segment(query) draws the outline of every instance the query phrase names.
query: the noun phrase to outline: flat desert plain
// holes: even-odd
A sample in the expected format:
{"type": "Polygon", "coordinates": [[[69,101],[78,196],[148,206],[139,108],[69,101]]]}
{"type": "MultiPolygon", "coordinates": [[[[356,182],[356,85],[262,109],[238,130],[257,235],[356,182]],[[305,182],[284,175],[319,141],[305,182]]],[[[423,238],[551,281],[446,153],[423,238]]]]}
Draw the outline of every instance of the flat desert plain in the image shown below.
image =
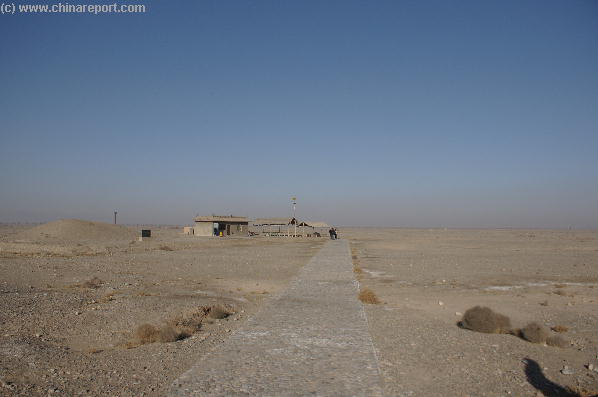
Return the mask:
{"type": "MultiPolygon", "coordinates": [[[[172,382],[203,356],[217,347],[250,317],[283,290],[328,238],[204,238],[182,235],[181,228],[152,227],[152,239],[135,241],[141,227],[124,227],[80,221],[61,221],[40,226],[4,225],[0,229],[0,394],[9,396],[66,395],[162,396],[172,382]]],[[[355,276],[362,290],[369,290],[379,299],[377,304],[364,304],[384,389],[387,396],[559,396],[592,395],[598,384],[598,232],[585,231],[340,228],[340,237],[350,241],[355,276]],[[476,332],[457,326],[466,310],[480,304],[510,318],[513,332],[497,334],[476,332]],[[544,328],[549,336],[560,335],[564,341],[562,348],[524,340],[518,330],[533,322],[544,328]]]]}
{"type": "Polygon", "coordinates": [[[598,292],[598,232],[583,231],[515,230],[468,230],[351,229],[343,231],[343,236],[351,240],[353,255],[362,287],[373,291],[382,303],[365,306],[386,392],[390,396],[429,396],[436,395],[465,396],[576,396],[567,387],[584,395],[595,395],[598,391],[598,292]],[[478,305],[485,306],[510,318],[513,328],[522,328],[533,321],[549,330],[550,337],[559,333],[566,342],[563,348],[528,342],[514,335],[474,332],[457,326],[465,310],[478,305]]]}

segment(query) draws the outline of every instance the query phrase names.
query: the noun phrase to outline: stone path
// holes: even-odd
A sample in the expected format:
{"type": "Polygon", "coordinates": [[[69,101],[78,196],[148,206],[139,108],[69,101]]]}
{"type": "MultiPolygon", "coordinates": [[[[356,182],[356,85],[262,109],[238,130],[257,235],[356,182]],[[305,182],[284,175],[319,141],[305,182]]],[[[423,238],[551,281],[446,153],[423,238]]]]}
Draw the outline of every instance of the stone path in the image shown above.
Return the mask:
{"type": "Polygon", "coordinates": [[[357,298],[358,285],[354,278],[348,242],[344,240],[329,241],[305,266],[282,294],[268,303],[242,327],[223,343],[175,381],[170,390],[170,396],[382,396],[377,360],[363,308],[357,298]]]}

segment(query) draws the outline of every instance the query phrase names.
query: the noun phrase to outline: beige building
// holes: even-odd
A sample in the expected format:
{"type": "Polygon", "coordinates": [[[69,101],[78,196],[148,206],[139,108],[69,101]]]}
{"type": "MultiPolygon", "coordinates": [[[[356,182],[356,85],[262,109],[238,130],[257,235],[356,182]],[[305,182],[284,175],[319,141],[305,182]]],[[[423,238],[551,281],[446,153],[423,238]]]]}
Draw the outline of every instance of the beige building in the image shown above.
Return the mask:
{"type": "Polygon", "coordinates": [[[327,223],[323,222],[313,221],[302,221],[297,225],[299,226],[300,234],[307,237],[316,236],[328,235],[328,231],[330,227],[327,223]]]}
{"type": "Polygon", "coordinates": [[[249,229],[248,225],[249,219],[245,217],[233,216],[221,216],[213,215],[211,216],[199,216],[195,218],[194,235],[199,236],[215,236],[248,235],[249,229]]]}
{"type": "Polygon", "coordinates": [[[282,235],[293,235],[295,228],[297,224],[297,220],[292,217],[278,217],[276,218],[258,218],[253,221],[252,232],[256,234],[261,234],[273,236],[282,235]]]}

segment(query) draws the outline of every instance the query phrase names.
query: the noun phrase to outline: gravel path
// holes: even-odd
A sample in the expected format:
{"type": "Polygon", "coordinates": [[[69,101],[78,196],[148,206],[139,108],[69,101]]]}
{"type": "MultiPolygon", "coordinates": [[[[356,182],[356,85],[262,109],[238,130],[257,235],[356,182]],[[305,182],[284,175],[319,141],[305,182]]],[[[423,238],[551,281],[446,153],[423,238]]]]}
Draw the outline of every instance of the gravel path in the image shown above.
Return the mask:
{"type": "Polygon", "coordinates": [[[319,396],[382,396],[377,360],[363,307],[357,298],[358,285],[354,278],[348,242],[344,240],[331,241],[320,250],[301,271],[286,291],[268,304],[220,346],[174,382],[170,391],[170,396],[247,396],[251,395],[270,396],[314,395],[319,396]]]}

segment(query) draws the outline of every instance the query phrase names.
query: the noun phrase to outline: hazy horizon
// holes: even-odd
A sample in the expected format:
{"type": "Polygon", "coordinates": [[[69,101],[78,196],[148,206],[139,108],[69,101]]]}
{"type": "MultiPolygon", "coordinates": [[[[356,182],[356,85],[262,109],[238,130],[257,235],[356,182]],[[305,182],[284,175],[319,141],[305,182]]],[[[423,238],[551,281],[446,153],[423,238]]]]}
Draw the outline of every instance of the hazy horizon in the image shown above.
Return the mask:
{"type": "Polygon", "coordinates": [[[598,1],[417,2],[387,1],[368,3],[354,1],[168,2],[146,1],[146,14],[104,14],[0,15],[0,32],[11,41],[0,49],[0,112],[0,222],[44,222],[65,218],[112,222],[115,209],[121,224],[191,224],[195,215],[231,214],[254,217],[292,216],[291,197],[297,196],[297,217],[336,225],[429,228],[492,228],[598,229],[598,1]]]}

